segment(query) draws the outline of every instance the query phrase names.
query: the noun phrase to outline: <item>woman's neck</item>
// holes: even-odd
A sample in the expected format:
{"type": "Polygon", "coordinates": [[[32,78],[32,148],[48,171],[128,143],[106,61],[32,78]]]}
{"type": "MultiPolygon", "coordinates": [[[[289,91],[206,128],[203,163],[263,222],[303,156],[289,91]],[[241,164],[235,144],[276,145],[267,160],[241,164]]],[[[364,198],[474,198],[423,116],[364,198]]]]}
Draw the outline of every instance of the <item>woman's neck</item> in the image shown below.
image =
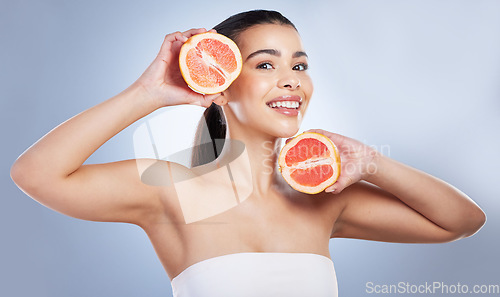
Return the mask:
{"type": "Polygon", "coordinates": [[[252,193],[262,197],[266,197],[279,176],[277,164],[277,160],[281,143],[281,138],[265,136],[250,129],[246,130],[244,134],[236,131],[227,130],[226,141],[220,155],[217,160],[218,166],[222,166],[229,165],[233,176],[246,177],[244,178],[235,179],[235,184],[236,188],[241,187],[245,188],[252,187],[252,193]]]}

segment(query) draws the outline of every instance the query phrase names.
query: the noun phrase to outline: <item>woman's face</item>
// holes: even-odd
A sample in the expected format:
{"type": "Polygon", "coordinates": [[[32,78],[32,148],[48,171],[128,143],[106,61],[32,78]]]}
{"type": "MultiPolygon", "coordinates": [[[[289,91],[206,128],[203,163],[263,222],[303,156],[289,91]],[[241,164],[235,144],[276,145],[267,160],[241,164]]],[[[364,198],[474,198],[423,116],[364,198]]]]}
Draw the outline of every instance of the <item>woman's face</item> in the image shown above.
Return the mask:
{"type": "Polygon", "coordinates": [[[289,137],[295,135],[298,131],[313,91],[312,82],[307,72],[307,56],[305,52],[299,35],[293,27],[286,25],[267,24],[254,26],[242,32],[236,39],[241,52],[243,61],[242,71],[240,75],[224,93],[228,103],[224,108],[231,128],[236,120],[245,130],[252,129],[278,137],[289,137]]]}

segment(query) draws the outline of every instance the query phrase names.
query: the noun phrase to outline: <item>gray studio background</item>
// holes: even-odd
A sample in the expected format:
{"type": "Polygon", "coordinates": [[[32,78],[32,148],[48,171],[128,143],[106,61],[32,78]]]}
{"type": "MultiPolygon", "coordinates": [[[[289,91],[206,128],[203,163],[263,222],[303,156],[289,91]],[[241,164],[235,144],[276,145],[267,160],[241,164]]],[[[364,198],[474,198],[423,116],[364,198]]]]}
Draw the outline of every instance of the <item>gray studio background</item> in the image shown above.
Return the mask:
{"type": "MultiPolygon", "coordinates": [[[[77,297],[108,297],[171,296],[170,282],[145,234],[138,227],[126,224],[87,222],[64,216],[40,205],[21,192],[9,178],[9,168],[19,154],[50,130],[72,116],[118,93],[134,81],[155,57],[165,34],[194,27],[210,27],[234,13],[255,8],[278,9],[297,25],[310,58],[310,72],[315,84],[315,93],[301,130],[320,128],[344,134],[384,149],[391,157],[442,178],[469,194],[488,214],[488,223],[474,237],[451,243],[428,245],[394,244],[342,239],[332,240],[330,246],[342,297],[376,295],[366,293],[366,283],[395,284],[402,281],[417,285],[427,282],[443,282],[448,285],[500,284],[499,251],[500,207],[498,186],[500,107],[500,1],[435,1],[268,1],[176,1],[154,0],[136,1],[100,0],[72,1],[0,0],[0,131],[2,136],[0,162],[0,296],[77,297]]],[[[137,122],[109,141],[89,159],[88,164],[134,158],[133,133],[141,123],[137,122]]],[[[184,148],[190,147],[191,135],[165,129],[165,137],[173,139],[184,148]]],[[[193,127],[194,119],[174,118],[178,129],[193,127]]]]}

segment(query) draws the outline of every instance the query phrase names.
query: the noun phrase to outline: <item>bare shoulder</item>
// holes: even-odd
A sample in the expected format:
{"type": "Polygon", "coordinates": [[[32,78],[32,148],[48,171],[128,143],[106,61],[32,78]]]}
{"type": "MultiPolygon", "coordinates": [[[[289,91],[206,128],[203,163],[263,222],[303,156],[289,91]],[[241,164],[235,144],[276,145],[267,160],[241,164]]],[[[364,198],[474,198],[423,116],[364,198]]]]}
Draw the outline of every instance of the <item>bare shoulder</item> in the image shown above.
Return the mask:
{"type": "Polygon", "coordinates": [[[158,216],[171,216],[174,220],[178,215],[176,214],[179,207],[176,186],[177,183],[190,181],[193,186],[193,191],[195,187],[193,184],[195,182],[198,175],[194,170],[177,163],[162,160],[150,159],[139,159],[135,161],[140,182],[146,187],[150,187],[155,189],[159,198],[155,207],[158,216]]]}
{"type": "Polygon", "coordinates": [[[328,193],[324,191],[316,194],[309,194],[303,193],[291,188],[288,184],[284,185],[281,185],[283,195],[287,196],[291,203],[295,206],[319,219],[325,224],[332,228],[345,207],[348,195],[347,191],[337,194],[328,193]]]}
{"type": "Polygon", "coordinates": [[[348,206],[352,207],[356,205],[363,205],[362,201],[376,192],[381,190],[377,188],[377,187],[365,182],[358,182],[345,189],[340,193],[331,193],[323,191],[314,195],[310,195],[294,191],[296,192],[293,196],[302,201],[307,201],[308,206],[317,209],[317,214],[322,216],[332,229],[331,233],[332,237],[336,234],[342,214],[348,206]]]}
{"type": "Polygon", "coordinates": [[[229,194],[222,189],[223,184],[220,171],[227,170],[223,168],[216,168],[215,163],[210,163],[196,167],[190,168],[178,163],[159,160],[145,159],[138,161],[139,174],[141,182],[151,187],[159,188],[161,207],[156,217],[149,217],[149,225],[156,225],[158,220],[184,224],[193,220],[194,213],[196,213],[196,220],[201,219],[197,216],[205,212],[205,208],[213,210],[217,208],[220,199],[215,198],[229,194]],[[204,199],[204,197],[211,197],[211,199],[204,199]]]}

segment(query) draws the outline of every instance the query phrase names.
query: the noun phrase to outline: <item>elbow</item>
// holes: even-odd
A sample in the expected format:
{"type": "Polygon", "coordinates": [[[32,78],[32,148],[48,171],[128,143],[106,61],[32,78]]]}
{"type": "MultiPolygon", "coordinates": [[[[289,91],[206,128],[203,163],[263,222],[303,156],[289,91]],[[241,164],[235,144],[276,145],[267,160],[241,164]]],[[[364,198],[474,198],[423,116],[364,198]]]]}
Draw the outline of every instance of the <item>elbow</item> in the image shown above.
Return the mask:
{"type": "Polygon", "coordinates": [[[482,210],[482,209],[477,206],[476,207],[475,209],[470,216],[469,221],[469,229],[467,233],[466,231],[466,237],[472,236],[473,235],[479,231],[485,224],[487,219],[486,215],[482,210]]]}
{"type": "Polygon", "coordinates": [[[36,169],[35,171],[28,162],[20,157],[15,161],[11,167],[10,172],[10,176],[13,182],[23,191],[29,195],[28,193],[32,193],[38,186],[36,185],[41,183],[39,182],[42,178],[35,176],[36,169]]]}
{"type": "Polygon", "coordinates": [[[485,224],[487,219],[485,214],[482,209],[475,205],[468,214],[463,217],[462,223],[462,227],[455,233],[457,234],[456,239],[459,239],[469,237],[477,233],[485,224]]]}
{"type": "Polygon", "coordinates": [[[23,167],[20,163],[20,161],[18,158],[11,167],[10,172],[10,176],[14,183],[15,183],[19,188],[22,183],[23,185],[24,175],[24,171],[23,167]]]}

